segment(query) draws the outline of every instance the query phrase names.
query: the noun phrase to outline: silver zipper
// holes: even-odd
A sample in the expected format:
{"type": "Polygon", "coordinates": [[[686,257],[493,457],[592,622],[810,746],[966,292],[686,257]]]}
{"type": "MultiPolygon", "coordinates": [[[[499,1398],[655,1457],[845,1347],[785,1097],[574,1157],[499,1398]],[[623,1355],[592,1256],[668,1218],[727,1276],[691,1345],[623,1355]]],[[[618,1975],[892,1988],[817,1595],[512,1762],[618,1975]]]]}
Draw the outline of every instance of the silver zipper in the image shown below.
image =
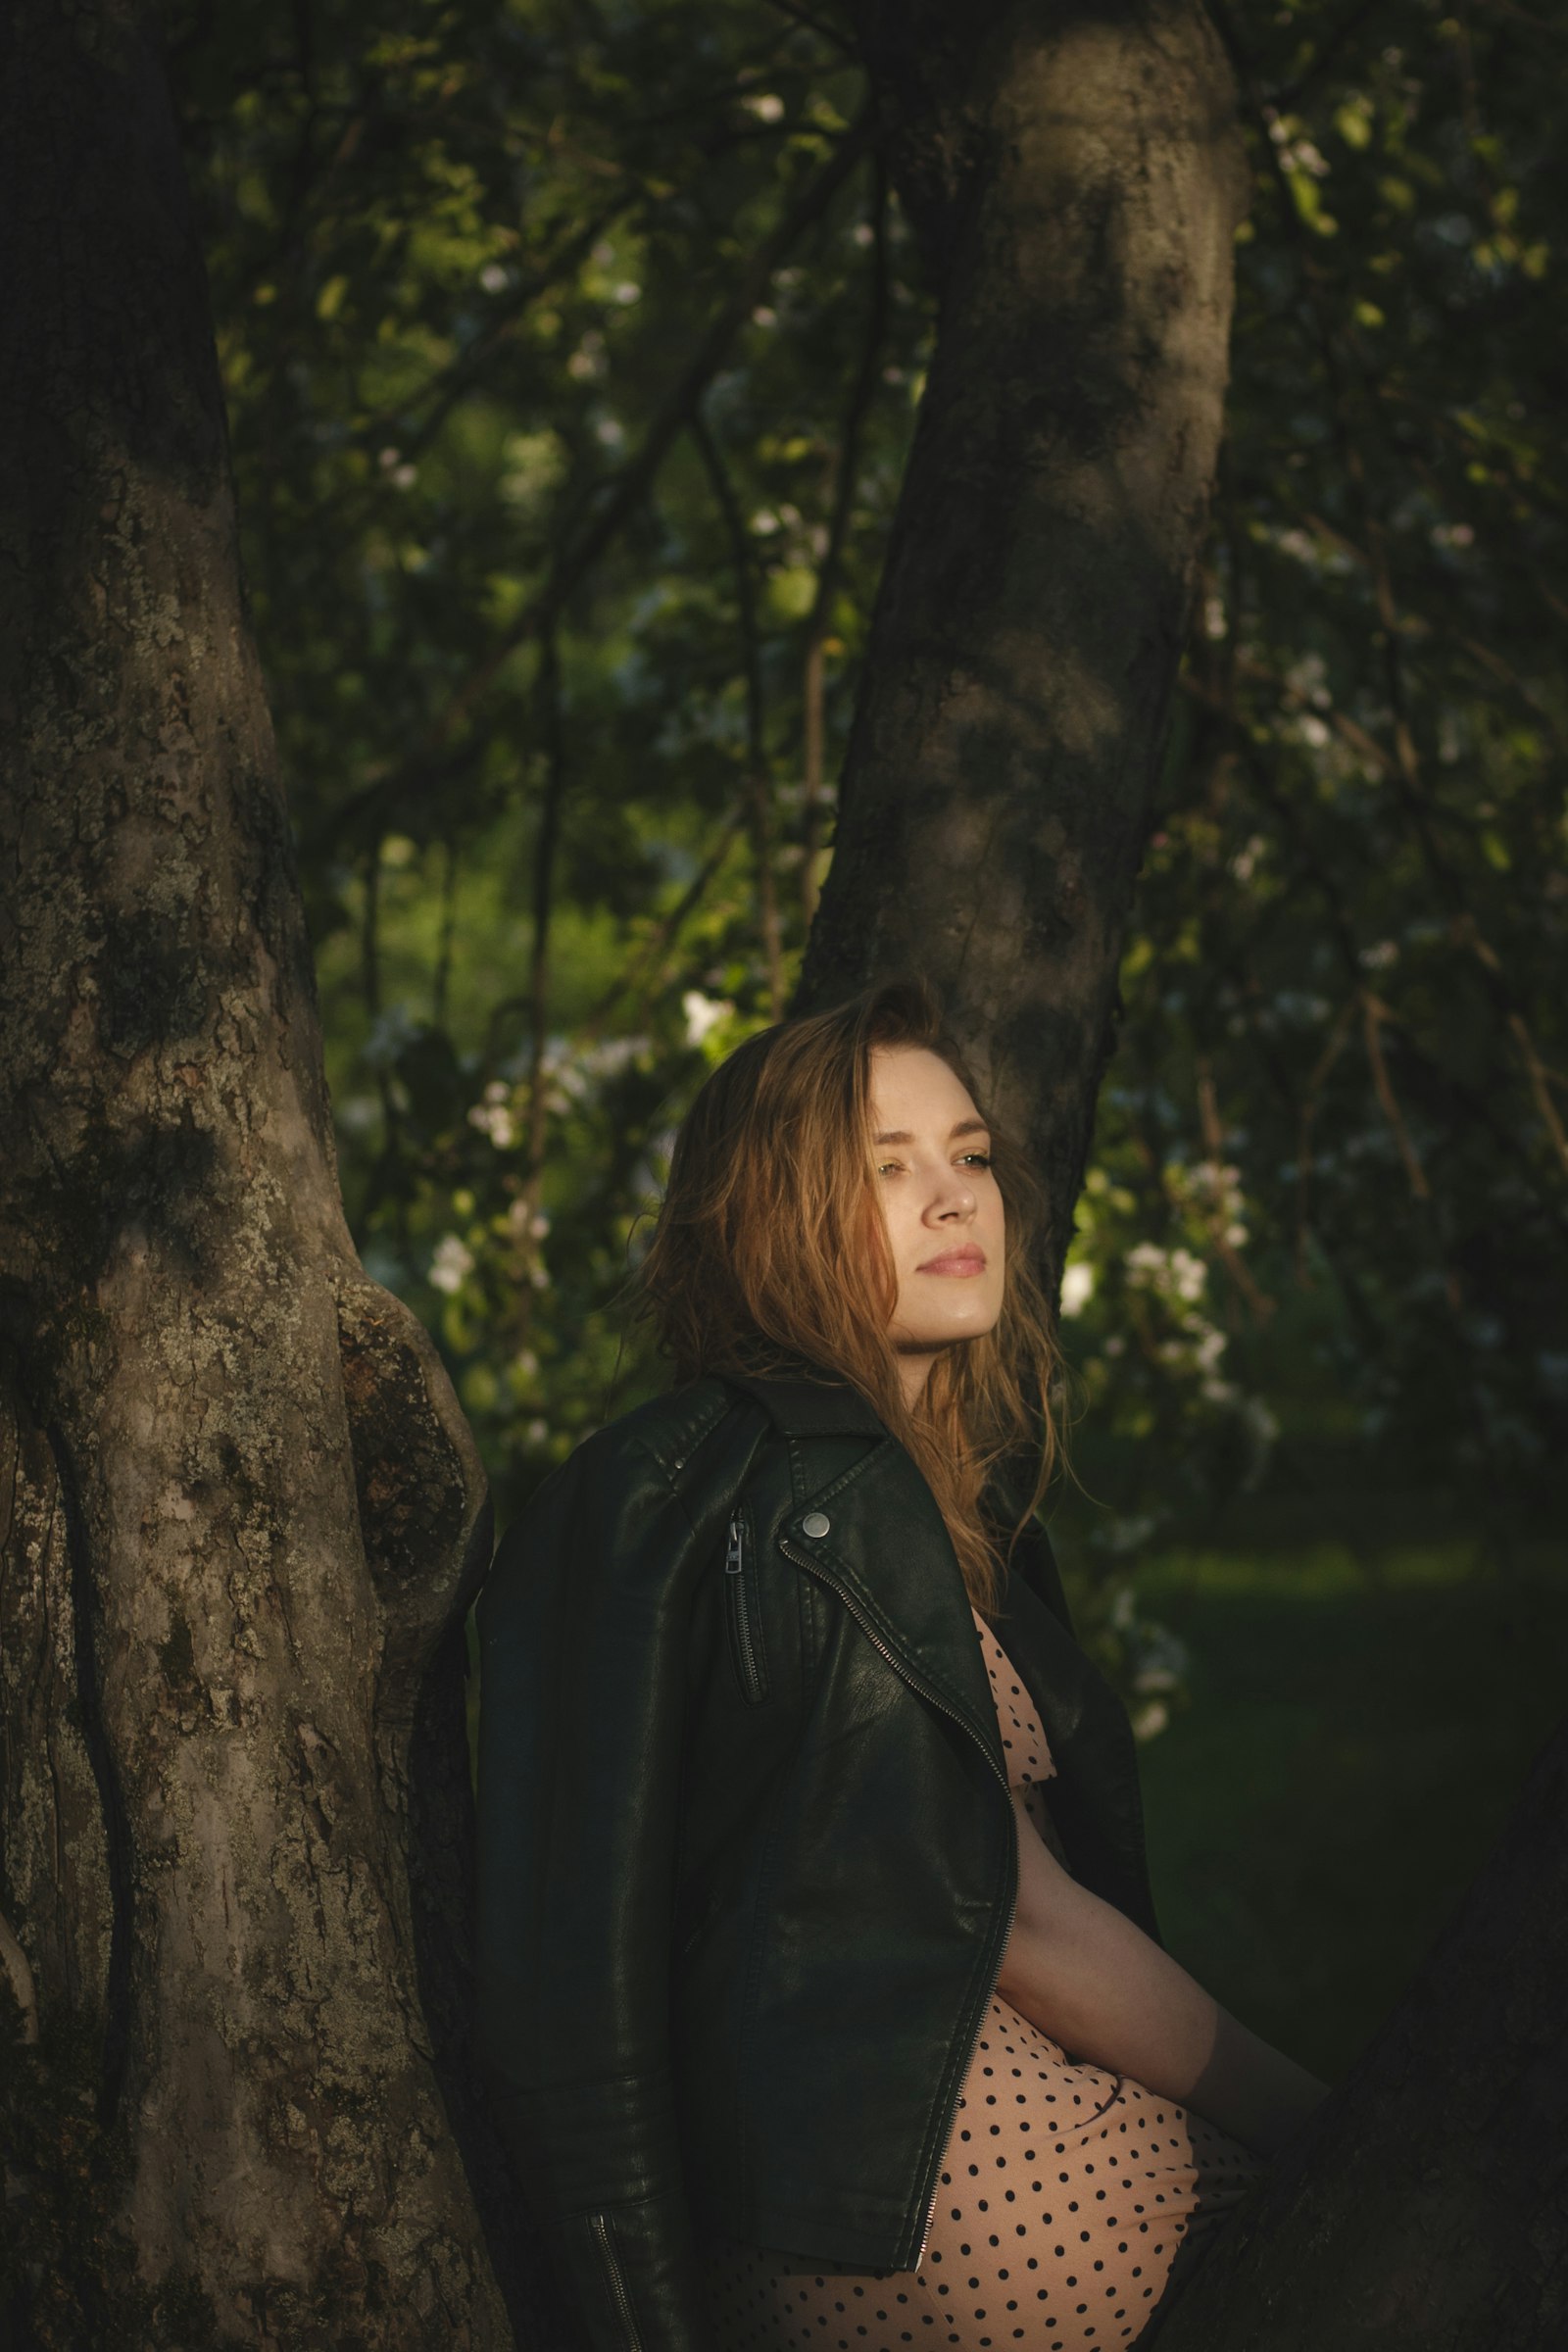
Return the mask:
{"type": "Polygon", "coordinates": [[[611,2238],[608,2218],[603,2212],[596,2212],[589,2216],[590,2225],[600,2247],[612,2295],[624,2327],[627,2352],[641,2352],[641,2340],[632,2310],[630,2299],[611,2238]]]}
{"type": "MultiPolygon", "coordinates": [[[[917,1676],[894,1652],[859,1608],[851,1592],[816,1561],[793,1548],[782,1537],[779,1545],[786,1555],[836,1592],[863,1632],[902,1679],[976,1740],[968,1720],[917,1676]]],[[[920,2243],[913,2268],[918,2270],[929,2240],[941,2183],[941,2164],[956,2106],[956,2086],[954,2105],[944,2121],[920,2243]]],[[[1014,1870],[1005,1930],[998,1950],[995,1975],[978,2012],[966,2058],[971,2057],[989,2004],[994,1995],[1017,1907],[1017,1874],[1014,1870]]],[[[1010,1808],[1010,1789],[1005,1771],[980,1740],[975,1740],[1008,1797],[1010,1808]]]]}
{"type": "Polygon", "coordinates": [[[748,1699],[757,1704],[765,1696],[765,1686],[760,1663],[759,1647],[752,1619],[750,1594],[745,1571],[744,1527],[741,1515],[737,1511],[729,1523],[726,1562],[726,1591],[729,1595],[743,1684],[748,1699]]]}

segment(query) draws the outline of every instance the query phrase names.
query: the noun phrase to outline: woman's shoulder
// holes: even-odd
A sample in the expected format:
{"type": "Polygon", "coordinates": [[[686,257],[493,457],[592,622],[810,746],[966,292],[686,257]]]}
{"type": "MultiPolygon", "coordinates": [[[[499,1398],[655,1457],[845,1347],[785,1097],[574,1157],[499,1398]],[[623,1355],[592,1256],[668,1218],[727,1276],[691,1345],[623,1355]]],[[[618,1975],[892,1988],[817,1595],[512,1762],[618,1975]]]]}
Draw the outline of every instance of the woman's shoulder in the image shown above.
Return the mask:
{"type": "Polygon", "coordinates": [[[586,1434],[533,1491],[522,1516],[535,1519],[586,1493],[603,1498],[653,1477],[673,1491],[690,1492],[703,1478],[710,1453],[715,1462],[724,1447],[717,1441],[736,1424],[745,1424],[748,1438],[766,1425],[766,1414],[739,1389],[717,1376],[703,1376],[641,1400],[586,1434]]]}
{"type": "Polygon", "coordinates": [[[672,1514],[676,1528],[694,1526],[720,1491],[729,1492],[767,1421],[760,1407],[718,1377],[703,1377],[643,1400],[591,1431],[535,1487],[504,1534],[490,1571],[489,1586],[537,1575],[550,1559],[576,1560],[583,1532],[649,1530],[672,1514]]]}
{"type": "Polygon", "coordinates": [[[737,1388],[714,1374],[682,1383],[638,1402],[582,1438],[564,1466],[596,1476],[617,1464],[650,1459],[673,1481],[679,1479],[699,1455],[705,1444],[733,1413],[759,1415],[760,1410],[737,1388]]]}

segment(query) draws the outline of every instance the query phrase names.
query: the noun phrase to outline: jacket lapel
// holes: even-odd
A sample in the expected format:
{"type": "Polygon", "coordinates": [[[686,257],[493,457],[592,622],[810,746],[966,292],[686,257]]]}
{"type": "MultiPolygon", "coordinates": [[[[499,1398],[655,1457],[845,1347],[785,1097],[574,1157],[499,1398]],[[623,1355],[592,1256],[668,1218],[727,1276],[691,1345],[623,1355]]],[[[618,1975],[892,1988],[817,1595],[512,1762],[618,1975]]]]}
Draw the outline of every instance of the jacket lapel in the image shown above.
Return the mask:
{"type": "Polygon", "coordinates": [[[853,1387],[750,1379],[737,1382],[763,1404],[788,1437],[858,1434],[874,1441],[856,1460],[808,1493],[797,1479],[797,1503],[784,1522],[782,1537],[789,1557],[835,1588],[876,1645],[906,1679],[960,1721],[1000,1768],[1004,1768],[994,1700],[960,1571],[944,1519],[920,1471],[864,1398],[853,1387]]]}
{"type": "MultiPolygon", "coordinates": [[[[827,1479],[807,1491],[802,1448],[792,1443],[795,1502],[780,1530],[786,1555],[834,1588],[876,1646],[909,1685],[962,1723],[1005,1779],[1006,1766],[989,1679],[956,1554],[935,1498],[916,1466],[858,1390],[815,1378],[738,1380],[789,1440],[820,1435],[868,1440],[827,1479]]],[[[1051,1800],[1075,1875],[1160,1939],[1148,1889],[1135,1745],[1123,1707],[1076,1640],[1048,1535],[1032,1517],[1014,1546],[996,1633],[1035,1704],[1058,1771],[1051,1800]]],[[[987,1507],[1004,1535],[1016,1524],[1024,1496],[1004,1465],[988,1484],[987,1507]]]]}

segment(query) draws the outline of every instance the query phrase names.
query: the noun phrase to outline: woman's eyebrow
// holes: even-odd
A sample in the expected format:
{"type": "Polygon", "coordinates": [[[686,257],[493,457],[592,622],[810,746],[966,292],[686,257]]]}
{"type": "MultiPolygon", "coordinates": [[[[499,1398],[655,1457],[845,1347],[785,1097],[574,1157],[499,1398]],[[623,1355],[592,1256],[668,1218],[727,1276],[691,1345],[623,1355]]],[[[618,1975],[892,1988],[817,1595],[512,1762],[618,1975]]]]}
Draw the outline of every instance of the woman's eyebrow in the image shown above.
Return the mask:
{"type": "MultiPolygon", "coordinates": [[[[907,1145],[917,1140],[909,1131],[883,1131],[874,1137],[874,1145],[907,1145]]],[[[949,1142],[964,1134],[988,1131],[988,1122],[977,1118],[956,1122],[950,1132],[949,1142]]]]}

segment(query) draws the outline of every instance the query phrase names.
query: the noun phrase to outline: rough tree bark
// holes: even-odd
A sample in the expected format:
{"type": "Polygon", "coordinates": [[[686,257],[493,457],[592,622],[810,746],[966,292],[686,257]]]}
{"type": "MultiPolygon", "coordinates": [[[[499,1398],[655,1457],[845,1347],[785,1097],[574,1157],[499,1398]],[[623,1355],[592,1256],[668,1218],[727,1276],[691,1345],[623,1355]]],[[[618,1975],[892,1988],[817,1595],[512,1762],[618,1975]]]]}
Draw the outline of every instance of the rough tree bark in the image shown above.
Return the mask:
{"type": "Polygon", "coordinates": [[[0,1165],[0,1832],[9,1984],[37,2010],[23,2095],[61,2097],[56,2119],[15,2111],[9,2228],[23,2243],[19,2337],[70,2345],[496,2347],[512,2340],[459,2152],[479,2136],[465,2061],[467,1917],[462,1615],[489,1549],[483,1472],[437,1356],[413,1316],[361,1273],[341,1213],[306,942],[265,700],[241,597],[220,384],[176,135],[148,11],[127,0],[15,0],[0,35],[0,207],[6,220],[0,422],[0,697],[6,752],[0,903],[5,1000],[0,1165]],[[52,2205],[50,2155],[89,2188],[52,2205]]]}
{"type": "Polygon", "coordinates": [[[1248,197],[1230,72],[1205,16],[1192,0],[1031,5],[1031,0],[848,0],[877,93],[891,166],[940,307],[936,345],[875,612],[840,800],[833,856],[795,1007],[828,1004],[890,970],[923,969],[944,993],[997,1112],[1024,1133],[1057,1212],[1057,1260],[1083,1173],[1098,1084],[1110,1045],[1119,955],[1152,775],[1182,649],[1221,427],[1237,226],[1248,197]]]}

